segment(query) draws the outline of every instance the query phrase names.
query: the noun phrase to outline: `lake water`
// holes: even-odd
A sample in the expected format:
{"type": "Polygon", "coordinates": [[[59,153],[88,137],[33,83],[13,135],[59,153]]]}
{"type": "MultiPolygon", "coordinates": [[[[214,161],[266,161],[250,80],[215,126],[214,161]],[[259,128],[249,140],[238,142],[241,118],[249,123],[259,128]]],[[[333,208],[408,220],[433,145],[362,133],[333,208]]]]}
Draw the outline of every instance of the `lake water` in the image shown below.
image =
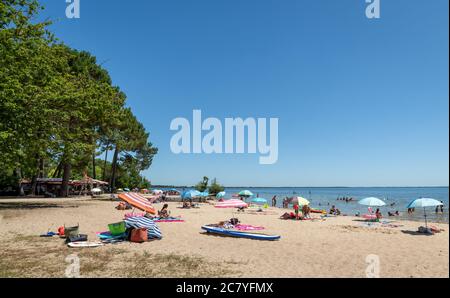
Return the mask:
{"type": "MultiPolygon", "coordinates": [[[[273,195],[277,195],[277,206],[282,208],[282,201],[284,197],[300,196],[310,200],[312,208],[324,209],[328,209],[333,205],[340,209],[343,214],[353,215],[357,212],[363,214],[367,212],[367,207],[360,205],[356,201],[368,197],[377,197],[384,200],[388,206],[381,207],[380,210],[386,218],[388,211],[394,212],[398,211],[403,215],[400,217],[415,220],[423,220],[423,210],[416,209],[414,215],[408,215],[406,206],[413,200],[422,197],[433,198],[444,202],[444,214],[436,214],[434,208],[426,208],[427,216],[430,220],[440,222],[448,222],[449,187],[352,187],[348,188],[332,187],[317,188],[295,187],[281,188],[283,187],[267,188],[264,187],[260,188],[246,188],[260,197],[267,199],[270,206],[273,195]],[[352,197],[355,201],[347,203],[344,201],[337,201],[338,197],[352,197]]],[[[230,198],[235,194],[242,190],[242,188],[226,188],[226,197],[230,198]]]]}

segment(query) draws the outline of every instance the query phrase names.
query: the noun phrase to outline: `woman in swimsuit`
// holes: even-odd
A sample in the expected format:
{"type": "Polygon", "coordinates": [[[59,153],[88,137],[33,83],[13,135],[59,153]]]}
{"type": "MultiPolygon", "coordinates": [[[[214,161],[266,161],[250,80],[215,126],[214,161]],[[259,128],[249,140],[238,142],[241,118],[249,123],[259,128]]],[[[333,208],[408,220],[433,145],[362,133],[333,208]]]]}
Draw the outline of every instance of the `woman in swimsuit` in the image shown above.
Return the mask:
{"type": "Polygon", "coordinates": [[[168,218],[170,216],[170,212],[168,210],[168,204],[164,204],[163,208],[158,212],[159,216],[162,218],[168,218]]]}

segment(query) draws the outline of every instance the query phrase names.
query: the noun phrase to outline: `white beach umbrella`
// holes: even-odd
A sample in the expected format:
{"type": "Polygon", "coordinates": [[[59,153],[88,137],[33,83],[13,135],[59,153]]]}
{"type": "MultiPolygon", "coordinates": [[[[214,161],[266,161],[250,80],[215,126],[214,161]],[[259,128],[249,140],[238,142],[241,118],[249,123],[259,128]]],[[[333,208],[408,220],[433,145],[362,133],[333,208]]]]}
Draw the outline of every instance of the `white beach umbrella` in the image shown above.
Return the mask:
{"type": "Polygon", "coordinates": [[[380,199],[375,197],[367,197],[369,198],[365,198],[357,202],[359,203],[359,204],[367,206],[376,206],[378,207],[387,205],[386,204],[386,203],[380,199]]]}
{"type": "Polygon", "coordinates": [[[293,197],[291,201],[292,204],[295,205],[303,206],[308,205],[311,203],[306,199],[302,197],[296,196],[298,197],[293,197]]]}

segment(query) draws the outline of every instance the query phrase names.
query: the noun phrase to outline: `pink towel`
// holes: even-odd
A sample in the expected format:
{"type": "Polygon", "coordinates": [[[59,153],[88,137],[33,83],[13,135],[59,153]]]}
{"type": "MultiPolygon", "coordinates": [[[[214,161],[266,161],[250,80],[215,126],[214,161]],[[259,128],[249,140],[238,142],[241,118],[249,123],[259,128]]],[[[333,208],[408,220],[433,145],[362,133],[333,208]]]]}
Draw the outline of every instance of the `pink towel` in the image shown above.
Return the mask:
{"type": "Polygon", "coordinates": [[[249,225],[237,224],[239,225],[233,226],[237,229],[241,231],[246,231],[259,230],[263,230],[266,228],[262,227],[261,227],[249,225]]]}
{"type": "Polygon", "coordinates": [[[128,213],[124,215],[125,219],[132,217],[144,217],[145,215],[145,213],[128,213]]]}

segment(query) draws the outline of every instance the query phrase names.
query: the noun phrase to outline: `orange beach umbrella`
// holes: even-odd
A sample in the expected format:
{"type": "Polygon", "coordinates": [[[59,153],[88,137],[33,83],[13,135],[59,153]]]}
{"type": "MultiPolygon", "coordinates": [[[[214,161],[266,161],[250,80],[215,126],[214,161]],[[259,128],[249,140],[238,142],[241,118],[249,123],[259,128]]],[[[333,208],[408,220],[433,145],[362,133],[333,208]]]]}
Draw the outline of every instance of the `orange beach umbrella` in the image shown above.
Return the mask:
{"type": "Polygon", "coordinates": [[[120,199],[128,203],[132,206],[148,213],[152,214],[156,214],[156,210],[155,209],[149,201],[144,197],[137,193],[122,193],[118,195],[120,199]]]}

